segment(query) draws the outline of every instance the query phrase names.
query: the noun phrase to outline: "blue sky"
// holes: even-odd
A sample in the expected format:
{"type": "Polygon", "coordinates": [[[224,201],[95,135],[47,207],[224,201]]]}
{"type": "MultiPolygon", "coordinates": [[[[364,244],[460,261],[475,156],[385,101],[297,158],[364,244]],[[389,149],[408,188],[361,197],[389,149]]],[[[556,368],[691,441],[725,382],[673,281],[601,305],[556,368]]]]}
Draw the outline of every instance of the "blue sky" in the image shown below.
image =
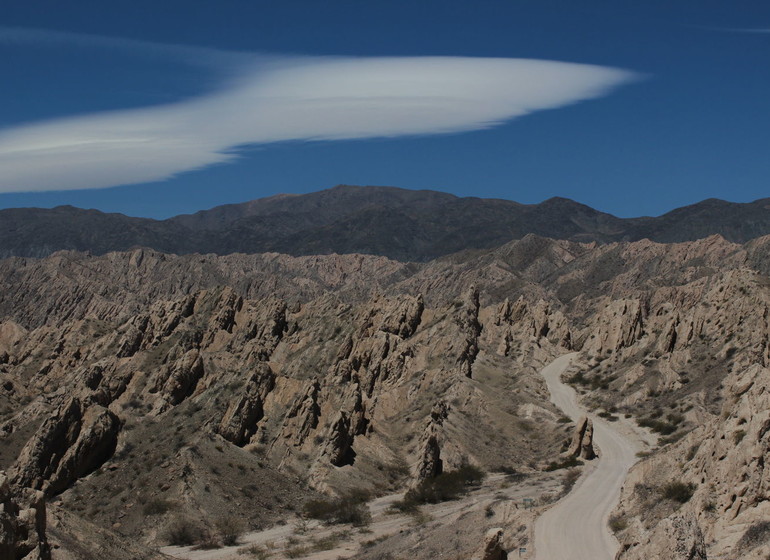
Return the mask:
{"type": "Polygon", "coordinates": [[[501,197],[531,204],[553,196],[568,197],[620,216],[654,215],[710,197],[745,202],[770,195],[770,3],[762,1],[454,1],[263,1],[259,0],[99,2],[39,0],[4,4],[0,23],[0,207],[72,205],[158,218],[285,192],[306,193],[340,184],[381,185],[441,190],[463,196],[501,197]]]}

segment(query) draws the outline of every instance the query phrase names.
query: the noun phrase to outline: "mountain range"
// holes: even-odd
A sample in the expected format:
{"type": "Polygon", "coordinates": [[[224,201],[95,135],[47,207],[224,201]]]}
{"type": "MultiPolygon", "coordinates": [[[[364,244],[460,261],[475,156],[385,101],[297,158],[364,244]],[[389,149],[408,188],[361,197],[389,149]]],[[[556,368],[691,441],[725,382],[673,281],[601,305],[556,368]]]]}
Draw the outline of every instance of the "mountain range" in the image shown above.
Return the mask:
{"type": "Polygon", "coordinates": [[[770,198],[747,203],[733,203],[713,198],[654,217],[619,218],[565,198],[552,198],[538,204],[522,204],[507,200],[456,196],[429,190],[416,191],[389,187],[341,186],[305,195],[279,195],[238,204],[225,205],[164,220],[147,219],[64,206],[51,209],[27,208],[0,210],[0,256],[43,257],[60,250],[86,251],[96,254],[146,247],[173,254],[210,253],[218,254],[278,252],[295,256],[318,254],[375,254],[401,261],[426,261],[462,250],[495,248],[530,234],[569,241],[608,243],[646,239],[663,243],[690,241],[716,234],[739,244],[770,233],[770,198]]]}

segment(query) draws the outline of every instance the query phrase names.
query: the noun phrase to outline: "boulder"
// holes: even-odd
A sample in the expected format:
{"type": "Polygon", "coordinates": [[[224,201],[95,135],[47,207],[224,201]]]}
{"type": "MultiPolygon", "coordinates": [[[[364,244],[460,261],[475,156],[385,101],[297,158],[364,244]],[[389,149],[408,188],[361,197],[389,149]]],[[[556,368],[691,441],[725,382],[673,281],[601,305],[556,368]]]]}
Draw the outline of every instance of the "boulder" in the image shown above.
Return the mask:
{"type": "Polygon", "coordinates": [[[567,456],[580,457],[587,460],[591,460],[597,456],[593,447],[593,424],[591,419],[584,416],[578,421],[569,449],[568,447],[567,456]]]}

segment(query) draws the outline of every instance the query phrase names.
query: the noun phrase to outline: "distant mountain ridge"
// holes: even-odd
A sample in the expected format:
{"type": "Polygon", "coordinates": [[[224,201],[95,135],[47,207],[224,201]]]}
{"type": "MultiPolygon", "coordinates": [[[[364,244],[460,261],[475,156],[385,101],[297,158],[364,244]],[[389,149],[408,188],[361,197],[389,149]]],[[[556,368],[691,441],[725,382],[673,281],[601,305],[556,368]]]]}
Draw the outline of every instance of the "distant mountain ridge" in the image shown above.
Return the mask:
{"type": "Polygon", "coordinates": [[[436,191],[417,191],[388,187],[360,187],[343,185],[305,195],[279,195],[238,204],[225,205],[160,221],[63,206],[50,209],[28,208],[0,210],[0,256],[43,257],[59,250],[89,251],[97,255],[141,246],[174,254],[209,253],[221,254],[277,252],[292,255],[363,253],[381,255],[401,261],[425,261],[464,250],[494,248],[529,234],[574,241],[603,243],[647,239],[659,242],[691,241],[717,234],[739,244],[770,233],[770,198],[747,203],[734,203],[713,199],[679,208],[658,217],[619,218],[565,198],[552,198],[538,204],[528,205],[501,199],[463,198],[436,191]]]}

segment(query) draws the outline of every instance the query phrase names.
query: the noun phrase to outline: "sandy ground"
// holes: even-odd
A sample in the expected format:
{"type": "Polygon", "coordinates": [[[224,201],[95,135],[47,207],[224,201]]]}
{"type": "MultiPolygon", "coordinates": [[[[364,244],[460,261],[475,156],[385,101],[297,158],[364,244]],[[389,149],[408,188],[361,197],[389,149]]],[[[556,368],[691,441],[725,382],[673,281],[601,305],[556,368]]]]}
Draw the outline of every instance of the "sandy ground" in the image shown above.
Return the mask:
{"type": "MultiPolygon", "coordinates": [[[[347,525],[325,525],[313,520],[304,522],[295,517],[286,523],[269,529],[244,535],[237,546],[206,550],[193,550],[189,547],[163,547],[161,552],[179,559],[192,560],[246,560],[257,556],[237,552],[252,546],[260,547],[273,560],[288,558],[286,550],[306,548],[306,553],[291,557],[309,560],[333,560],[350,557],[359,552],[365,543],[407,531],[417,522],[413,516],[389,511],[392,503],[402,498],[402,494],[392,494],[374,500],[368,504],[372,517],[372,523],[363,530],[347,525]],[[339,542],[328,550],[311,550],[317,542],[336,534],[339,542]]],[[[422,507],[421,511],[425,518],[430,520],[430,530],[438,530],[443,526],[450,526],[469,510],[482,508],[491,503],[503,504],[510,512],[503,512],[502,518],[514,518],[518,509],[524,507],[524,498],[536,498],[545,494],[557,494],[562,488],[561,473],[534,473],[524,481],[508,484],[504,474],[490,474],[480,486],[462,499],[422,507]]]]}
{"type": "Polygon", "coordinates": [[[629,420],[620,419],[616,422],[609,422],[587,412],[577,401],[575,390],[561,382],[560,377],[569,367],[578,354],[569,354],[560,357],[543,369],[541,373],[546,381],[553,403],[574,421],[585,415],[592,419],[594,424],[594,442],[600,454],[584,472],[571,493],[544,513],[537,521],[535,527],[536,560],[614,560],[619,545],[608,526],[608,520],[611,512],[618,503],[620,493],[630,467],[637,461],[637,452],[648,448],[655,440],[629,420]]]}

